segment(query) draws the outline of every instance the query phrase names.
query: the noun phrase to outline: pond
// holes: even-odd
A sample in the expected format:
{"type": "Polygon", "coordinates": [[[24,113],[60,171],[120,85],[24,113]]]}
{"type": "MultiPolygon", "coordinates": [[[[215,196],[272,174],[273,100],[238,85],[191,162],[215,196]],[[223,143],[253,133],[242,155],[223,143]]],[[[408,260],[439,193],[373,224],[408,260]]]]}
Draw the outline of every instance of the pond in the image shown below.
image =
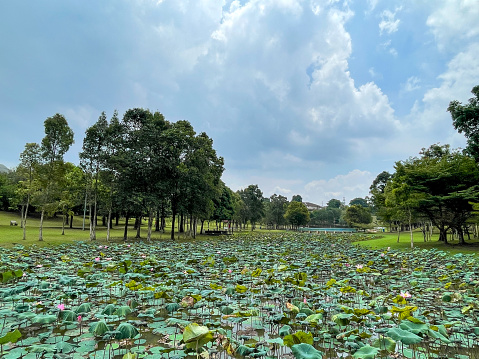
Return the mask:
{"type": "Polygon", "coordinates": [[[346,358],[479,358],[479,270],[477,260],[471,255],[448,255],[440,251],[415,250],[406,252],[360,248],[349,242],[351,235],[280,233],[234,235],[210,240],[141,242],[102,245],[80,242],[53,248],[25,248],[21,246],[1,252],[0,321],[1,358],[199,358],[294,358],[301,359],[346,358]]]}

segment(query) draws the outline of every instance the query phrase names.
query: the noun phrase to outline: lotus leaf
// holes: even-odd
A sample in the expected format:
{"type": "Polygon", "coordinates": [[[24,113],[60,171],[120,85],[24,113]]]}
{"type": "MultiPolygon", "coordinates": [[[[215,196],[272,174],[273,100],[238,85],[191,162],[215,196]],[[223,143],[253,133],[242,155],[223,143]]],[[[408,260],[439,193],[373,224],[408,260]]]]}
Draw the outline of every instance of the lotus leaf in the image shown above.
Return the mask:
{"type": "Polygon", "coordinates": [[[8,332],[0,338],[0,345],[3,345],[9,343],[16,343],[21,337],[22,336],[19,330],[17,329],[13,330],[15,331],[9,332],[8,332]]]}
{"type": "Polygon", "coordinates": [[[388,337],[381,336],[381,337],[375,340],[372,344],[372,346],[381,349],[385,349],[389,352],[395,352],[396,348],[396,343],[392,338],[388,337]]]}
{"type": "Polygon", "coordinates": [[[404,330],[400,328],[391,328],[387,333],[389,337],[390,337],[395,340],[398,340],[405,344],[409,345],[412,344],[416,344],[422,341],[424,339],[423,338],[411,332],[404,330]]]}
{"type": "Polygon", "coordinates": [[[85,314],[91,312],[91,304],[89,303],[84,303],[80,305],[80,306],[75,309],[75,313],[78,314],[85,314]]]}
{"type": "Polygon", "coordinates": [[[54,322],[58,319],[56,315],[40,314],[39,314],[32,318],[32,323],[45,324],[49,324],[54,322]]]}
{"type": "Polygon", "coordinates": [[[279,330],[279,333],[280,337],[285,337],[283,336],[290,335],[292,331],[292,330],[291,326],[287,325],[283,325],[279,330]]]}
{"type": "Polygon", "coordinates": [[[118,307],[113,313],[113,315],[126,317],[129,314],[133,312],[129,306],[120,306],[122,307],[118,307]]]}
{"type": "Polygon", "coordinates": [[[140,333],[138,331],[132,324],[128,323],[121,323],[116,330],[117,332],[115,336],[116,339],[129,339],[133,338],[140,333]]]}
{"type": "Polygon", "coordinates": [[[368,345],[366,345],[361,348],[353,354],[353,357],[359,359],[374,359],[378,353],[379,349],[375,347],[368,345]]]}
{"type": "Polygon", "coordinates": [[[89,332],[95,335],[96,336],[102,336],[111,329],[110,328],[104,321],[100,321],[98,322],[94,322],[90,324],[89,328],[89,332]]]}
{"type": "Polygon", "coordinates": [[[300,343],[302,344],[296,344],[291,347],[292,352],[295,358],[298,359],[322,359],[323,355],[324,354],[320,351],[314,348],[312,345],[304,343],[300,343]]]}
{"type": "Polygon", "coordinates": [[[318,314],[314,314],[307,317],[304,321],[309,322],[309,323],[314,325],[318,325],[322,323],[323,314],[321,313],[316,313],[318,314]]]}
{"type": "Polygon", "coordinates": [[[299,331],[293,334],[287,335],[283,338],[284,345],[291,347],[296,344],[306,343],[312,345],[314,341],[312,333],[308,332],[308,333],[301,331],[299,331]]]}
{"type": "Polygon", "coordinates": [[[251,355],[253,352],[254,354],[255,349],[244,345],[241,345],[236,349],[236,353],[244,357],[251,355]]]}

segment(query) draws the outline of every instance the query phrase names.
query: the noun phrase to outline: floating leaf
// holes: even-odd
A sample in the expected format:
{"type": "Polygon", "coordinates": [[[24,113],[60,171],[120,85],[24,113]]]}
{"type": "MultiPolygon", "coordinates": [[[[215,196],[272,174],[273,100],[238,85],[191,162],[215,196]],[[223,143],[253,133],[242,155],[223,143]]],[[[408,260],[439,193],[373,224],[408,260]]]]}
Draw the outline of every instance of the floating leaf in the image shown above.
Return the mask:
{"type": "Polygon", "coordinates": [[[361,348],[353,354],[353,357],[359,359],[374,359],[378,353],[379,349],[369,345],[366,345],[361,348]]]}
{"type": "Polygon", "coordinates": [[[320,351],[316,349],[311,345],[309,344],[303,343],[301,344],[296,344],[291,347],[292,352],[295,358],[298,359],[322,359],[323,355],[324,354],[320,351]]]}
{"type": "Polygon", "coordinates": [[[388,330],[387,335],[393,339],[398,340],[405,344],[409,345],[410,344],[416,344],[422,341],[424,339],[419,336],[415,334],[405,330],[398,328],[392,328],[388,330]]]}

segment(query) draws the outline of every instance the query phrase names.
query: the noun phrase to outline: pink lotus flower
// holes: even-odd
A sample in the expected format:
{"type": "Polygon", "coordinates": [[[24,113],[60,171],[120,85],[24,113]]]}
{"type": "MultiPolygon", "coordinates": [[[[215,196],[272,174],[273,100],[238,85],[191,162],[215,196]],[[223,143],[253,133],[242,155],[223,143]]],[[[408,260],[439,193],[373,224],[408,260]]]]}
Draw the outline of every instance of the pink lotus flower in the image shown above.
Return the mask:
{"type": "Polygon", "coordinates": [[[57,308],[61,310],[59,311],[63,311],[65,309],[65,305],[64,304],[60,304],[56,306],[58,307],[57,308]]]}
{"type": "Polygon", "coordinates": [[[363,265],[361,264],[359,264],[357,265],[356,266],[357,269],[362,269],[363,267],[363,265]]]}
{"type": "Polygon", "coordinates": [[[39,264],[35,266],[38,268],[42,268],[44,266],[40,264],[39,264]]]}
{"type": "Polygon", "coordinates": [[[113,258],[109,257],[104,259],[108,260],[106,261],[111,261],[112,259],[113,258]]]}
{"type": "Polygon", "coordinates": [[[95,260],[96,262],[100,261],[100,257],[96,257],[95,260]]]}
{"type": "Polygon", "coordinates": [[[305,298],[304,296],[303,303],[305,303],[306,305],[307,301],[306,296],[305,298]]]}
{"type": "Polygon", "coordinates": [[[381,257],[384,257],[385,255],[385,253],[381,253],[381,257]]]}
{"type": "Polygon", "coordinates": [[[404,298],[405,299],[411,298],[412,296],[409,292],[405,291],[407,292],[400,292],[400,296],[404,298]]]}
{"type": "Polygon", "coordinates": [[[78,315],[77,320],[78,322],[82,322],[82,316],[80,315],[78,315]]]}
{"type": "Polygon", "coordinates": [[[230,269],[228,269],[228,273],[232,273],[232,270],[230,269]]]}
{"type": "Polygon", "coordinates": [[[391,247],[388,247],[387,250],[390,250],[391,247]]]}
{"type": "Polygon", "coordinates": [[[350,264],[348,263],[345,264],[346,267],[350,267],[350,264]]]}
{"type": "Polygon", "coordinates": [[[100,245],[99,247],[98,245],[98,249],[102,249],[104,247],[100,245]]]}

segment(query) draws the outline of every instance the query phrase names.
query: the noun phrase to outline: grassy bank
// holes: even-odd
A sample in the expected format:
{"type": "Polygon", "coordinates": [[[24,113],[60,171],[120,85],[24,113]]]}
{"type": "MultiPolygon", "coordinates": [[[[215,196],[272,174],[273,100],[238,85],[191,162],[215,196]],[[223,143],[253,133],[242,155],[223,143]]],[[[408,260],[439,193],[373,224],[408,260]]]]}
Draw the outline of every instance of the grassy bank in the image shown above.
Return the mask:
{"type": "MultiPolygon", "coordinates": [[[[5,212],[0,211],[0,247],[11,248],[16,244],[20,244],[28,246],[34,244],[41,247],[58,245],[65,243],[72,243],[76,241],[89,241],[89,222],[87,217],[85,224],[85,230],[82,230],[83,224],[83,218],[79,216],[73,218],[73,228],[65,227],[65,234],[62,236],[62,217],[44,219],[43,229],[43,241],[38,241],[39,235],[40,220],[34,217],[28,218],[26,229],[26,240],[23,240],[23,230],[20,225],[21,219],[19,213],[5,212]],[[12,220],[17,222],[19,226],[9,226],[12,220]]],[[[110,234],[111,238],[110,242],[122,242],[124,231],[124,220],[120,220],[119,225],[112,228],[110,234]]],[[[171,231],[170,232],[171,223],[167,223],[167,229],[164,233],[152,231],[152,240],[155,241],[170,239],[171,231]]],[[[107,228],[100,223],[96,228],[96,233],[98,244],[106,243],[107,228]]],[[[133,227],[134,220],[130,220],[128,231],[128,240],[135,241],[136,231],[133,227]]],[[[141,227],[141,241],[147,238],[147,221],[143,221],[141,227]]],[[[177,233],[175,237],[180,240],[188,239],[185,233],[177,233]]],[[[210,237],[203,235],[198,235],[197,238],[202,239],[210,237]]],[[[198,234],[200,229],[198,226],[198,234]]]]}
{"type": "MultiPolygon", "coordinates": [[[[452,254],[461,253],[471,254],[479,252],[479,240],[466,240],[467,245],[459,245],[458,241],[450,241],[448,245],[438,241],[439,236],[437,233],[433,234],[432,239],[426,242],[424,241],[422,232],[413,232],[414,246],[415,248],[426,249],[436,249],[445,251],[452,254]]],[[[357,242],[356,243],[367,248],[378,249],[385,249],[389,247],[393,249],[408,250],[411,248],[410,232],[402,232],[399,237],[399,242],[397,241],[398,237],[397,233],[382,233],[367,235],[370,239],[357,242]]]]}

